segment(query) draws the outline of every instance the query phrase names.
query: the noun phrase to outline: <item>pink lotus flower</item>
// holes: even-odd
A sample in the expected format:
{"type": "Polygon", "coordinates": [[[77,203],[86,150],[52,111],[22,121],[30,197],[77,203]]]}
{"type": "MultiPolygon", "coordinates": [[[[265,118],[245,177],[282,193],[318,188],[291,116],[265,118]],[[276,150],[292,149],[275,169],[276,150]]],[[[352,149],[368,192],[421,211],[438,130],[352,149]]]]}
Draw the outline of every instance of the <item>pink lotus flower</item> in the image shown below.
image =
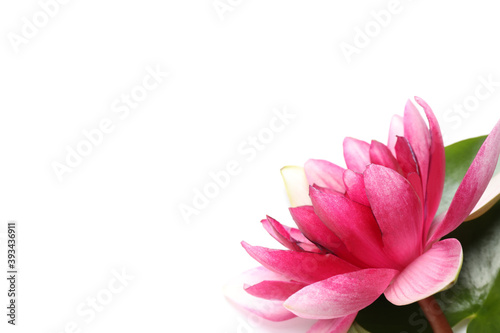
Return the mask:
{"type": "Polygon", "coordinates": [[[481,208],[498,199],[498,187],[483,195],[494,172],[500,152],[500,121],[494,128],[482,146],[461,183],[447,211],[435,217],[443,191],[445,172],[445,153],[440,128],[432,111],[422,99],[416,97],[416,102],[423,108],[428,120],[429,128],[417,109],[409,100],[403,117],[393,116],[387,145],[372,140],[371,144],[348,137],[344,142],[346,169],[323,160],[309,160],[304,167],[285,167],[282,171],[292,207],[290,211],[298,229],[285,226],[270,217],[262,221],[264,228],[288,250],[275,250],[242,243],[246,251],[263,266],[244,273],[238,282],[227,289],[226,295],[230,301],[266,319],[280,321],[296,317],[319,319],[308,332],[346,332],[354,320],[358,311],[371,304],[382,294],[393,304],[406,305],[426,298],[450,286],[457,278],[463,260],[461,243],[455,239],[439,240],[460,225],[473,211],[476,216],[481,214],[481,208]]]}

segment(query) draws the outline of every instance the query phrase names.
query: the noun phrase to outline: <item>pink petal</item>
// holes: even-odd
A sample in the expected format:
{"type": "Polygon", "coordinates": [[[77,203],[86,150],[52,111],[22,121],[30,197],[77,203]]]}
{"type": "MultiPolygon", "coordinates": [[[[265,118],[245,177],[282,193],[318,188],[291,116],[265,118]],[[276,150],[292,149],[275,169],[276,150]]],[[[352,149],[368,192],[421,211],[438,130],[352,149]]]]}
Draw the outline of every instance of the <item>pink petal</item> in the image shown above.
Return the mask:
{"type": "Polygon", "coordinates": [[[299,252],[284,250],[276,250],[250,245],[242,241],[242,245],[251,256],[265,267],[273,271],[282,275],[288,279],[309,284],[328,278],[334,275],[341,274],[358,270],[358,268],[339,258],[331,254],[321,254],[306,252],[299,252]]]}
{"type": "Polygon", "coordinates": [[[496,203],[500,200],[500,174],[498,174],[492,178],[487,187],[485,191],[478,202],[469,216],[466,220],[467,221],[478,218],[491,208],[496,203]]]}
{"type": "Polygon", "coordinates": [[[462,264],[463,256],[461,244],[457,239],[446,239],[435,244],[426,252],[419,257],[408,266],[395,279],[385,292],[386,298],[395,305],[404,305],[412,303],[428,297],[444,289],[454,282],[458,276],[462,264]]]}
{"type": "Polygon", "coordinates": [[[245,287],[246,291],[253,296],[269,300],[284,301],[293,294],[301,289],[306,286],[306,284],[290,281],[272,281],[266,280],[261,282],[254,285],[245,287]]]}
{"type": "MultiPolygon", "coordinates": [[[[426,202],[427,216],[425,216],[426,223],[423,229],[427,232],[438,209],[441,199],[444,186],[445,172],[445,151],[440,128],[436,118],[433,112],[426,102],[419,98],[415,97],[416,102],[423,107],[429,122],[431,139],[429,168],[427,185],[424,184],[424,193],[426,193],[426,202]]],[[[426,180],[423,176],[422,180],[426,180]]]]}
{"type": "Polygon", "coordinates": [[[417,158],[407,138],[402,137],[398,137],[396,144],[395,149],[397,160],[401,167],[404,173],[406,174],[414,172],[420,174],[417,158]]]}
{"type": "Polygon", "coordinates": [[[371,207],[382,232],[382,239],[384,243],[384,249],[400,266],[398,267],[404,267],[420,254],[422,243],[423,212],[420,200],[410,183],[396,171],[385,167],[372,164],[366,170],[364,174],[367,195],[371,204],[371,207]]]}
{"type": "Polygon", "coordinates": [[[389,149],[393,154],[396,157],[395,148],[396,143],[398,135],[400,137],[404,136],[404,126],[403,117],[402,117],[398,115],[394,115],[391,120],[390,128],[389,132],[388,143],[387,145],[389,149]]]}
{"type": "Polygon", "coordinates": [[[318,248],[315,244],[311,242],[302,234],[300,230],[283,225],[271,217],[267,216],[267,219],[261,221],[264,227],[269,234],[288,249],[296,251],[306,251],[320,253],[324,253],[326,252],[323,248],[318,248]]]}
{"type": "Polygon", "coordinates": [[[401,168],[393,155],[387,146],[377,141],[373,140],[370,146],[369,155],[370,153],[370,159],[373,164],[381,165],[394,170],[401,173],[401,168]]]}
{"type": "Polygon", "coordinates": [[[346,191],[347,195],[351,200],[369,207],[370,204],[366,195],[364,180],[363,175],[359,173],[353,171],[349,169],[346,169],[343,176],[344,182],[347,190],[346,191]]]}
{"type": "Polygon", "coordinates": [[[306,252],[323,253],[328,253],[328,251],[324,249],[320,248],[316,245],[312,243],[308,242],[309,243],[297,243],[301,249],[302,250],[306,252]]]}
{"type": "MultiPolygon", "coordinates": [[[[423,203],[424,197],[421,180],[420,176],[415,172],[411,173],[409,173],[406,177],[412,186],[420,200],[421,203],[423,203]]],[[[424,224],[422,230],[425,230],[425,226],[424,224]]]]}
{"type": "Polygon", "coordinates": [[[299,229],[284,226],[288,231],[289,232],[291,237],[301,243],[308,243],[312,245],[314,245],[313,243],[309,241],[299,229]]]}
{"type": "Polygon", "coordinates": [[[348,168],[359,173],[362,173],[366,167],[366,166],[370,164],[370,155],[369,151],[370,149],[370,145],[363,141],[348,137],[346,137],[343,143],[344,157],[348,168]]]}
{"type": "Polygon", "coordinates": [[[500,152],[500,120],[484,142],[472,163],[458,188],[447,212],[442,221],[436,220],[429,232],[429,244],[439,239],[455,229],[465,220],[476,205],[483,194],[493,174],[497,164],[500,152]]]}
{"type": "Polygon", "coordinates": [[[336,191],[341,193],[345,192],[344,184],[342,178],[344,169],[330,162],[323,160],[318,160],[310,159],[305,163],[304,168],[309,185],[317,184],[322,187],[334,189],[336,191]]]}
{"type": "Polygon", "coordinates": [[[230,281],[224,288],[224,294],[227,300],[237,307],[248,311],[268,320],[275,321],[284,321],[296,317],[295,315],[283,307],[283,301],[270,301],[255,297],[246,292],[243,288],[245,284],[255,284],[267,279],[284,279],[279,275],[262,267],[258,267],[247,271],[230,281]]]}
{"type": "Polygon", "coordinates": [[[337,275],[325,280],[315,283],[304,288],[294,294],[284,302],[284,307],[300,317],[314,319],[327,319],[343,317],[349,315],[354,314],[374,302],[384,291],[398,272],[398,271],[390,269],[367,269],[349,273],[337,275]]]}
{"type": "Polygon", "coordinates": [[[279,222],[268,216],[267,219],[262,220],[261,222],[263,226],[269,234],[288,249],[297,251],[301,251],[301,248],[297,245],[297,241],[291,237],[289,232],[285,228],[284,226],[279,223],[279,222]]]}
{"type": "Polygon", "coordinates": [[[430,144],[430,135],[426,124],[419,112],[410,100],[407,101],[404,113],[404,126],[405,138],[407,138],[416,156],[419,165],[419,169],[423,185],[424,194],[426,189],[430,158],[429,154],[430,144]]]}
{"type": "Polygon", "coordinates": [[[316,215],[312,206],[301,206],[299,207],[291,208],[289,209],[292,216],[297,225],[304,235],[313,242],[320,245],[345,260],[359,267],[364,265],[352,255],[347,249],[341,240],[329,229],[324,225],[320,218],[316,215]]]}
{"type": "Polygon", "coordinates": [[[334,232],[343,242],[351,253],[362,262],[371,267],[390,267],[391,262],[384,254],[382,248],[382,235],[370,208],[355,202],[343,196],[335,195],[321,191],[312,187],[310,189],[310,196],[313,203],[314,211],[328,228],[334,232]]]}
{"type": "Polygon", "coordinates": [[[420,173],[417,159],[407,139],[403,137],[398,137],[397,143],[395,148],[398,162],[402,168],[403,174],[408,180],[410,182],[421,201],[422,204],[424,204],[425,197],[424,197],[422,185],[422,181],[420,177],[420,173]]]}
{"type": "Polygon", "coordinates": [[[289,210],[295,222],[304,235],[313,242],[319,244],[333,252],[342,245],[342,241],[330,230],[328,229],[314,212],[313,206],[299,206],[301,207],[289,208],[289,210]]]}
{"type": "Polygon", "coordinates": [[[347,333],[349,330],[357,314],[355,313],[344,317],[322,320],[318,320],[306,333],[347,333]]]}

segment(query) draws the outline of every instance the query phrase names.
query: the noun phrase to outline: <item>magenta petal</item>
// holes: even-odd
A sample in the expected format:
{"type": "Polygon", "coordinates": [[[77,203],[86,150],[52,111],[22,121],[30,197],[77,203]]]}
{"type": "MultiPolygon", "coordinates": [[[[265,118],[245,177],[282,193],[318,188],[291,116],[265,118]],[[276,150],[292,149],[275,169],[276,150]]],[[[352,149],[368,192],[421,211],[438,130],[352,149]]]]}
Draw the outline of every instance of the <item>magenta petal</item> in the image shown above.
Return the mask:
{"type": "Polygon", "coordinates": [[[352,170],[357,172],[362,173],[366,167],[366,166],[370,164],[370,155],[369,151],[370,149],[370,145],[363,141],[348,137],[345,137],[343,144],[344,156],[346,163],[347,167],[352,170]]]}
{"type": "Polygon", "coordinates": [[[330,162],[324,160],[320,160],[310,159],[305,163],[304,168],[308,182],[311,185],[316,184],[322,187],[329,188],[341,193],[345,192],[344,184],[342,178],[344,169],[330,162]]]}
{"type": "Polygon", "coordinates": [[[292,238],[300,243],[307,243],[313,245],[315,245],[313,243],[309,241],[302,232],[298,229],[285,226],[284,226],[288,231],[290,235],[292,238]]]}
{"type": "Polygon", "coordinates": [[[366,195],[364,180],[363,175],[359,173],[353,171],[349,169],[345,169],[343,177],[345,183],[347,196],[352,200],[358,203],[362,204],[366,206],[371,206],[366,195]]]}
{"type": "MultiPolygon", "coordinates": [[[[398,162],[402,168],[403,174],[408,180],[413,187],[415,191],[420,199],[421,203],[424,204],[425,197],[423,191],[422,182],[421,178],[417,159],[407,139],[403,137],[398,137],[397,143],[395,148],[398,162]]],[[[425,230],[425,224],[423,230],[425,230]]]]}
{"type": "Polygon", "coordinates": [[[279,222],[268,216],[267,219],[262,220],[261,222],[263,226],[269,234],[288,249],[297,251],[301,251],[301,248],[297,245],[297,241],[293,239],[288,231],[284,226],[279,223],[279,222]]]}
{"type": "Polygon", "coordinates": [[[426,193],[426,202],[427,216],[424,217],[426,222],[424,227],[426,232],[427,232],[438,209],[441,199],[444,186],[445,172],[445,151],[440,128],[437,120],[433,112],[426,102],[419,98],[415,97],[416,102],[423,107],[429,122],[430,132],[431,137],[430,154],[429,169],[428,173],[427,186],[424,185],[424,193],[426,193]]]}
{"type": "Polygon", "coordinates": [[[455,239],[447,239],[436,243],[426,252],[419,257],[403,270],[395,279],[385,292],[386,298],[395,305],[404,305],[412,303],[428,297],[444,289],[454,282],[458,276],[462,263],[463,257],[461,243],[455,239]]]}
{"type": "Polygon", "coordinates": [[[388,141],[387,145],[389,149],[393,154],[395,157],[396,155],[395,150],[396,140],[397,142],[397,137],[401,137],[404,136],[404,124],[403,117],[402,117],[398,115],[394,115],[391,120],[388,141]]]}
{"type": "Polygon", "coordinates": [[[360,269],[332,254],[321,254],[306,252],[300,252],[284,250],[276,250],[250,245],[242,241],[242,245],[251,256],[265,267],[291,280],[309,284],[328,278],[335,275],[354,271],[360,269]]]}
{"type": "Polygon", "coordinates": [[[484,142],[460,184],[447,212],[445,216],[441,221],[436,220],[437,223],[433,224],[429,233],[429,244],[439,239],[455,229],[465,220],[476,205],[487,187],[496,167],[500,152],[500,120],[484,142]]]}
{"type": "Polygon", "coordinates": [[[366,190],[372,209],[382,233],[382,239],[384,243],[384,251],[397,263],[403,268],[419,255],[422,248],[422,238],[423,216],[422,205],[415,191],[409,182],[402,176],[394,170],[373,164],[365,170],[365,180],[366,190]]]}
{"type": "Polygon", "coordinates": [[[467,221],[478,218],[491,208],[500,200],[500,174],[497,174],[491,179],[486,189],[478,202],[471,213],[466,220],[467,221]]]}
{"type": "Polygon", "coordinates": [[[306,333],[347,333],[349,330],[356,317],[357,313],[355,313],[344,317],[331,319],[322,320],[318,320],[306,333]]]}
{"type": "Polygon", "coordinates": [[[414,172],[420,174],[418,163],[417,159],[413,150],[409,142],[406,138],[402,137],[398,137],[396,144],[395,149],[397,160],[403,171],[405,175],[406,174],[414,172]]]}
{"type": "Polygon", "coordinates": [[[296,251],[305,251],[321,253],[327,252],[323,249],[321,249],[311,242],[302,234],[300,230],[283,225],[271,217],[267,216],[267,219],[261,221],[264,227],[269,234],[288,249],[296,251]]]}
{"type": "Polygon", "coordinates": [[[319,244],[324,247],[333,252],[343,245],[342,241],[330,230],[328,229],[314,212],[313,206],[301,206],[288,209],[290,212],[299,229],[303,232],[306,237],[313,242],[319,244]]]}
{"type": "Polygon", "coordinates": [[[306,286],[306,284],[290,281],[270,281],[266,280],[251,286],[245,287],[246,291],[253,296],[269,300],[285,301],[289,297],[293,294],[301,289],[306,286]]]}
{"type": "Polygon", "coordinates": [[[310,190],[310,196],[313,203],[314,211],[328,228],[334,232],[343,242],[351,253],[357,258],[369,266],[374,267],[390,267],[391,262],[384,254],[382,248],[382,236],[379,228],[370,208],[361,204],[355,202],[343,196],[330,194],[311,187],[310,190]]]}
{"type": "Polygon", "coordinates": [[[410,262],[419,255],[422,247],[422,241],[421,237],[423,224],[423,214],[422,205],[417,195],[412,186],[407,180],[394,170],[385,167],[371,164],[366,170],[364,174],[367,195],[371,204],[371,207],[382,232],[382,237],[385,252],[397,263],[402,267],[406,266],[410,262]]]}
{"type": "Polygon", "coordinates": [[[299,228],[308,239],[315,243],[320,245],[343,259],[357,266],[363,266],[363,263],[356,259],[348,250],[343,243],[331,230],[327,228],[318,216],[316,215],[312,206],[299,206],[301,207],[289,208],[290,212],[294,220],[299,228]]]}
{"type": "Polygon", "coordinates": [[[283,307],[283,301],[271,301],[255,297],[246,292],[244,289],[244,284],[256,284],[267,279],[283,279],[281,276],[263,267],[259,267],[247,271],[230,281],[224,288],[224,294],[228,301],[237,307],[248,311],[265,319],[273,321],[284,321],[296,317],[295,315],[283,307]]]}
{"type": "Polygon", "coordinates": [[[407,138],[418,160],[420,173],[423,185],[424,194],[426,190],[430,156],[429,150],[431,144],[429,131],[425,122],[419,112],[410,100],[407,101],[404,113],[404,126],[405,138],[407,138]]]}
{"type": "MultiPolygon", "coordinates": [[[[411,173],[409,173],[406,177],[412,186],[420,200],[421,204],[423,202],[424,198],[424,197],[421,180],[420,176],[415,172],[411,173]]],[[[424,230],[425,226],[423,226],[422,230],[424,230]]]]}
{"type": "Polygon", "coordinates": [[[388,147],[381,143],[377,141],[373,140],[370,146],[370,150],[369,150],[371,162],[374,164],[381,165],[399,172],[402,171],[398,163],[388,147]]]}
{"type": "Polygon", "coordinates": [[[357,312],[374,302],[384,291],[398,272],[398,271],[390,269],[367,269],[358,271],[334,276],[328,279],[315,283],[304,288],[294,294],[284,302],[284,306],[289,310],[298,316],[305,318],[316,319],[327,319],[343,317],[357,312]]]}

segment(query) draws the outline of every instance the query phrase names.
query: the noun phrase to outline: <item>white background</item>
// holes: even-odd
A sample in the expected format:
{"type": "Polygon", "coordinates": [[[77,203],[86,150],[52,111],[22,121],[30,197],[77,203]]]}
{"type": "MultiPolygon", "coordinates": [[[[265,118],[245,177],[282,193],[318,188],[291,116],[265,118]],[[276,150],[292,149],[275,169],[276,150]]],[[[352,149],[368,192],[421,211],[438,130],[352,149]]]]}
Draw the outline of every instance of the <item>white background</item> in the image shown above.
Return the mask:
{"type": "MultiPolygon", "coordinates": [[[[376,28],[371,12],[387,9],[390,1],[220,1],[231,8],[220,16],[211,1],[120,1],[72,0],[63,5],[44,23],[39,1],[21,0],[0,3],[0,200],[2,233],[8,220],[18,220],[20,267],[17,332],[62,333],[71,321],[83,332],[304,332],[311,322],[297,320],[279,325],[257,321],[229,306],[221,292],[226,281],[256,264],[239,245],[241,239],[255,245],[277,246],[258,223],[267,213],[286,224],[291,224],[279,170],[283,165],[301,165],[309,158],[324,158],[342,164],[342,141],[345,136],[385,142],[391,114],[402,114],[406,100],[417,94],[431,104],[440,121],[447,143],[489,132],[500,115],[500,85],[481,88],[481,78],[500,82],[499,12],[493,1],[401,1],[397,12],[348,61],[340,46],[354,43],[357,29],[376,28]],[[239,162],[241,172],[187,222],[179,211],[180,204],[191,205],[196,192],[210,182],[209,172],[220,172],[231,159],[239,162]],[[68,145],[74,149],[85,138],[81,131],[94,129],[107,117],[115,126],[80,164],[58,179],[52,163],[65,163],[68,145]],[[142,83],[148,66],[170,73],[124,120],[113,110],[113,102],[142,83]],[[238,151],[238,147],[270,125],[274,109],[286,107],[296,117],[251,157],[238,151]],[[91,297],[104,296],[115,271],[123,270],[135,278],[91,319],[76,313],[91,297]],[[44,25],[18,45],[11,40],[21,35],[35,15],[44,25]],[[460,114],[452,107],[469,102],[468,111],[460,114]],[[474,96],[479,88],[481,101],[474,96]]],[[[7,304],[5,280],[0,289],[0,304],[7,304]]],[[[7,331],[6,317],[2,309],[0,331],[7,331]]],[[[6,260],[3,253],[0,257],[3,268],[6,260]]]]}

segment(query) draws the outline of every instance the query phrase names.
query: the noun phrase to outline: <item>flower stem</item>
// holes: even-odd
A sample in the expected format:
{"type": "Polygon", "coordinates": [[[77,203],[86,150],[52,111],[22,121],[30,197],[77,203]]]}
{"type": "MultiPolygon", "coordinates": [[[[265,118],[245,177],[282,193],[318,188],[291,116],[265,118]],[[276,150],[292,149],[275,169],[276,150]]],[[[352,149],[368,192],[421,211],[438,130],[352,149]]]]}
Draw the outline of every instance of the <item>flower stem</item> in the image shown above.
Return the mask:
{"type": "Polygon", "coordinates": [[[433,296],[431,296],[418,302],[424,313],[426,317],[430,323],[434,333],[453,333],[453,332],[441,308],[433,296]]]}

